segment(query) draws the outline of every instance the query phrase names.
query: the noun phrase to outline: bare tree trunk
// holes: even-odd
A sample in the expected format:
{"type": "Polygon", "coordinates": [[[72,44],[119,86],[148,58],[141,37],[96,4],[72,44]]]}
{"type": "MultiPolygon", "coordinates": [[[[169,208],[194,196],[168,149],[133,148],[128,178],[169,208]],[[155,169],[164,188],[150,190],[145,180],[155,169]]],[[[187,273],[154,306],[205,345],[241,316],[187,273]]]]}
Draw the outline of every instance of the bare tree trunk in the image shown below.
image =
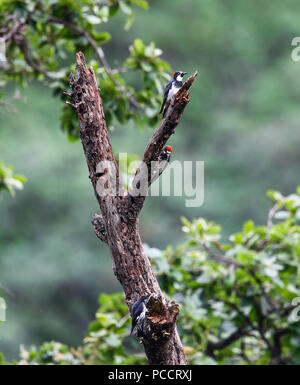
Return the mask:
{"type": "MultiPolygon", "coordinates": [[[[138,216],[145,200],[145,196],[135,196],[130,192],[125,191],[121,185],[118,168],[112,152],[96,78],[92,68],[87,69],[83,53],[79,52],[77,56],[76,76],[70,74],[70,85],[74,104],[68,103],[78,112],[80,135],[89,171],[89,174],[102,215],[96,215],[92,221],[97,236],[108,245],[112,257],[114,273],[122,286],[126,297],[126,302],[129,308],[143,295],[149,296],[146,318],[144,323],[142,340],[149,363],[164,365],[186,364],[184,353],[176,328],[176,321],[179,311],[179,306],[173,302],[169,302],[162,293],[149,261],[144,251],[139,232],[138,223],[138,216]],[[114,176],[116,176],[116,188],[120,188],[121,194],[99,194],[99,187],[105,178],[105,188],[109,191],[113,191],[114,185],[114,176]],[[102,161],[110,161],[112,166],[99,173],[98,164],[102,161]]],[[[174,102],[170,107],[166,116],[151,138],[144,152],[143,159],[149,170],[151,161],[157,160],[165,144],[179,122],[184,109],[189,100],[187,92],[198,73],[194,73],[187,81],[178,93],[174,102]]]]}

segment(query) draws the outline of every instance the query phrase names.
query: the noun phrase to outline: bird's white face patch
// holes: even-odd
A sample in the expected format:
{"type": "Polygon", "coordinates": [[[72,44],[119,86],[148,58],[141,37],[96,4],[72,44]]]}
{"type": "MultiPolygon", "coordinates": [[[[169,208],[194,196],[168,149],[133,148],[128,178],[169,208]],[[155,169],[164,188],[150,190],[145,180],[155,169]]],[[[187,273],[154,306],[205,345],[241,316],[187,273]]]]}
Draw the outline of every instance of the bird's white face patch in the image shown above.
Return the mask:
{"type": "Polygon", "coordinates": [[[181,82],[183,80],[183,76],[180,75],[182,74],[179,74],[176,79],[176,80],[181,82]]]}

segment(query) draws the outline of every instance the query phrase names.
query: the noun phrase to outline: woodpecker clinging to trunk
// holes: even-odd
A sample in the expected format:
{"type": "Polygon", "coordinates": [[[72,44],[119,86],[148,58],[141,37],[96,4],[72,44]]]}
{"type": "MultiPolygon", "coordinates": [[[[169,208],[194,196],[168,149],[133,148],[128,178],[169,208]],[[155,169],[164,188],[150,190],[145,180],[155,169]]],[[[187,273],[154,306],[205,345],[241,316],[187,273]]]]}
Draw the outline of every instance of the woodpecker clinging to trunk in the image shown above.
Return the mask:
{"type": "Polygon", "coordinates": [[[169,163],[172,151],[172,147],[170,145],[166,145],[163,149],[159,157],[159,162],[166,161],[168,163],[169,163]]]}
{"type": "MultiPolygon", "coordinates": [[[[172,147],[170,145],[166,145],[161,152],[157,161],[154,161],[151,165],[151,180],[150,184],[154,183],[164,171],[168,165],[169,164],[172,151],[172,147]]],[[[140,189],[141,185],[141,182],[144,183],[146,182],[142,174],[136,184],[136,189],[140,189]]],[[[137,174],[140,173],[140,169],[138,169],[137,174]]],[[[148,188],[149,186],[150,185],[145,186],[148,188]]]]}
{"type": "Polygon", "coordinates": [[[142,336],[142,321],[144,320],[146,313],[147,309],[145,304],[145,300],[149,297],[145,296],[142,296],[141,298],[134,303],[131,309],[132,325],[130,336],[132,334],[136,327],[137,331],[137,337],[142,336]]]}
{"type": "Polygon", "coordinates": [[[151,183],[153,183],[164,171],[168,165],[169,164],[172,152],[172,148],[170,145],[166,145],[160,154],[158,161],[158,166],[153,170],[151,171],[153,172],[152,177],[151,183]]]}
{"type": "Polygon", "coordinates": [[[168,108],[174,97],[183,84],[183,77],[188,73],[186,72],[178,71],[173,73],[173,80],[168,83],[165,88],[164,98],[160,112],[161,114],[163,110],[163,117],[164,117],[168,108]]]}

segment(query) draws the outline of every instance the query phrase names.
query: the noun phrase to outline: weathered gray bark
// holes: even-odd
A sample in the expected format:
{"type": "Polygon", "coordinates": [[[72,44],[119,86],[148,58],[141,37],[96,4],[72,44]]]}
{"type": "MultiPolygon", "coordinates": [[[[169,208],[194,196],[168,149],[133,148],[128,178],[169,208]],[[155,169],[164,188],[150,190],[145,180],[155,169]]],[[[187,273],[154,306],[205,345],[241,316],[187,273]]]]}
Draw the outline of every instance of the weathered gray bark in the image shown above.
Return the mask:
{"type": "MultiPolygon", "coordinates": [[[[178,305],[167,300],[162,293],[149,261],[144,251],[139,232],[138,223],[138,216],[144,202],[145,197],[135,197],[123,189],[121,196],[110,195],[100,196],[97,192],[97,181],[104,176],[96,171],[97,165],[100,161],[111,161],[113,165],[113,170],[106,169],[106,173],[116,173],[118,186],[120,184],[119,171],[113,155],[107,129],[97,82],[93,69],[86,67],[83,53],[77,53],[77,59],[76,76],[70,74],[70,85],[74,102],[73,107],[77,110],[79,121],[80,135],[89,171],[89,174],[102,215],[95,215],[93,222],[94,228],[97,236],[108,245],[112,257],[114,273],[124,289],[127,304],[130,309],[135,301],[144,295],[151,295],[147,305],[148,310],[144,326],[144,333],[143,342],[148,360],[150,364],[186,364],[184,353],[176,328],[176,321],[179,311],[178,305]]],[[[151,161],[157,160],[165,144],[179,122],[184,109],[189,100],[187,91],[192,84],[197,74],[196,72],[187,81],[178,94],[174,103],[170,107],[166,116],[151,138],[145,150],[143,158],[149,168],[151,161]]],[[[108,178],[108,184],[113,183],[112,178],[108,178]]]]}

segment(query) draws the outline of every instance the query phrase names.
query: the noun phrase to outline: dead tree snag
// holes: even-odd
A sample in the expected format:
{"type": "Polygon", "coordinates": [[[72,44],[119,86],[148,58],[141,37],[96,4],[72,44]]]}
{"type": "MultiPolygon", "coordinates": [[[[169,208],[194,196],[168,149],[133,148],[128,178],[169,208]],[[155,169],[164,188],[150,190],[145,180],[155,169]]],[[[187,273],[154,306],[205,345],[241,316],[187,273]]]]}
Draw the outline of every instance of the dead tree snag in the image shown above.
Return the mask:
{"type": "MultiPolygon", "coordinates": [[[[79,121],[80,136],[89,171],[89,175],[100,207],[101,215],[96,214],[92,221],[96,236],[108,245],[112,256],[114,273],[122,285],[128,307],[131,308],[134,302],[144,295],[149,295],[147,306],[148,310],[143,327],[144,336],[143,342],[148,360],[150,364],[185,364],[186,362],[182,346],[176,328],[176,321],[179,311],[178,305],[167,300],[162,293],[149,261],[144,251],[139,232],[138,223],[138,217],[146,196],[134,196],[131,191],[127,192],[121,185],[118,167],[113,154],[109,138],[100,95],[95,75],[92,68],[87,68],[83,53],[79,52],[77,56],[76,75],[70,74],[71,95],[74,101],[71,106],[76,109],[79,121]],[[105,187],[109,192],[105,194],[99,194],[99,185],[101,178],[105,178],[105,187]],[[99,163],[106,161],[110,162],[110,166],[99,171],[99,163]],[[109,193],[116,187],[120,194],[109,193]]],[[[176,96],[165,117],[150,139],[144,151],[143,160],[149,170],[152,161],[158,160],[160,154],[167,141],[174,131],[179,122],[185,107],[189,101],[188,91],[198,73],[194,73],[185,83],[176,96]]]]}

